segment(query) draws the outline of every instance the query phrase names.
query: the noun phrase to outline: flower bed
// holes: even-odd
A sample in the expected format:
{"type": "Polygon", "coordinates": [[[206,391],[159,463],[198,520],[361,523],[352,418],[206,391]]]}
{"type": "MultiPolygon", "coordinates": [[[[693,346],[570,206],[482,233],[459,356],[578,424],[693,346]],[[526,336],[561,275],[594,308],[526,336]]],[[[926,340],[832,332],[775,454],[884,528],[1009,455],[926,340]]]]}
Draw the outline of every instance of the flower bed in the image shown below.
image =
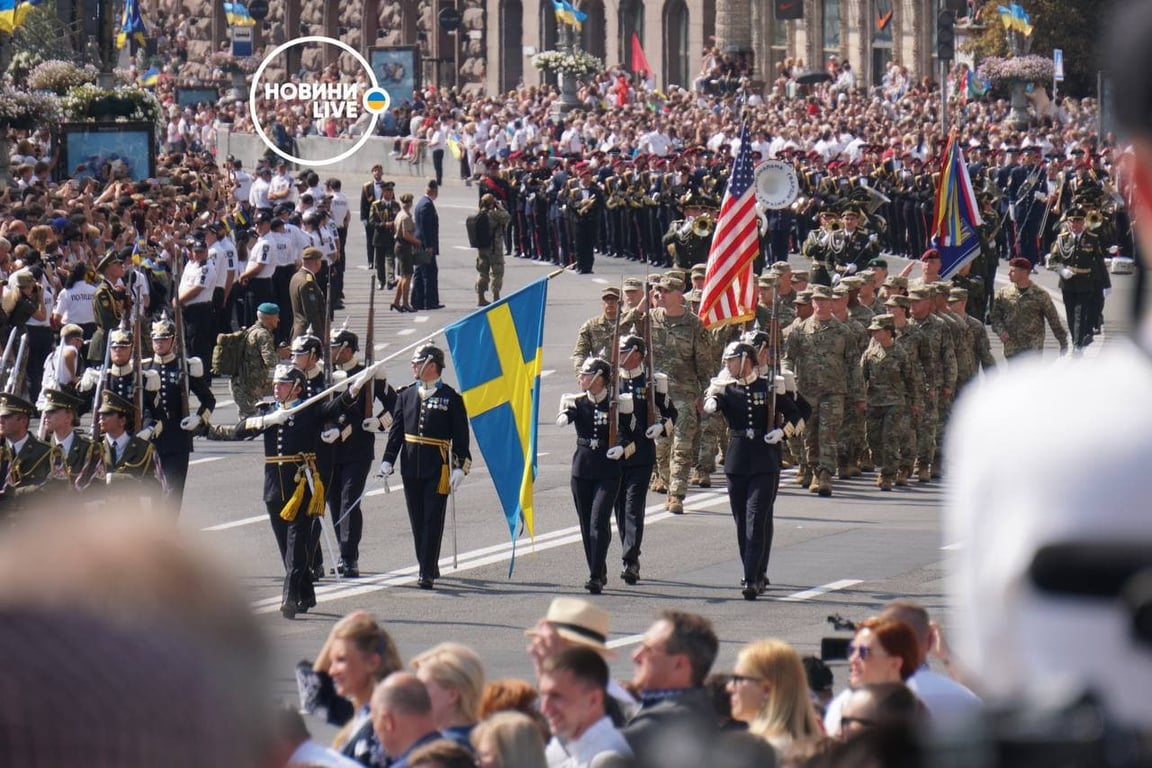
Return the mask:
{"type": "Polygon", "coordinates": [[[989,57],[983,60],[978,69],[979,77],[991,83],[994,87],[1007,86],[1015,82],[1044,84],[1052,82],[1054,74],[1054,65],[1051,59],[1036,55],[1003,58],[997,57],[989,57]]]}
{"type": "Polygon", "coordinates": [[[60,101],[54,94],[48,93],[22,91],[6,88],[0,90],[0,126],[23,129],[29,129],[42,124],[53,125],[59,123],[62,115],[60,101]]]}
{"type": "Polygon", "coordinates": [[[122,87],[114,90],[103,90],[92,84],[85,84],[70,90],[63,98],[63,111],[68,118],[75,121],[98,120],[134,121],[151,121],[161,128],[163,119],[163,110],[160,103],[153,94],[146,90],[135,86],[122,87]]]}
{"type": "Polygon", "coordinates": [[[573,53],[567,53],[559,51],[544,51],[533,57],[532,62],[537,69],[546,72],[554,72],[577,77],[599,74],[604,69],[603,64],[599,59],[584,51],[577,51],[573,53]]]}

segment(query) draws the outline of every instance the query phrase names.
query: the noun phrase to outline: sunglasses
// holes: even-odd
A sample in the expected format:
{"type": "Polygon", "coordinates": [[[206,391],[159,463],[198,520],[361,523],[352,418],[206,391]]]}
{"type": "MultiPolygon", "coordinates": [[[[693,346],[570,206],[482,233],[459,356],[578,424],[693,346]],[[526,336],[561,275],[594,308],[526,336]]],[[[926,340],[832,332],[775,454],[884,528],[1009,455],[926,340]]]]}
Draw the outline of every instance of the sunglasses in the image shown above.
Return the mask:
{"type": "Polygon", "coordinates": [[[857,644],[850,644],[848,647],[848,654],[850,659],[854,654],[862,660],[866,660],[875,654],[875,649],[871,647],[857,644]]]}

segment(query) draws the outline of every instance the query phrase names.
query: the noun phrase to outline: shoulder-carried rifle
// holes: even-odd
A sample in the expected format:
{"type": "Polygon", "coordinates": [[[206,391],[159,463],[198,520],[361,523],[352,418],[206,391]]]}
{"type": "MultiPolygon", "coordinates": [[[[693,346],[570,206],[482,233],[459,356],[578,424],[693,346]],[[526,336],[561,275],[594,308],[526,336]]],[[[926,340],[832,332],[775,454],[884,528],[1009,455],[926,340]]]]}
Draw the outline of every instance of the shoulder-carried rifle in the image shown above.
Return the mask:
{"type": "MultiPolygon", "coordinates": [[[[180,372],[181,392],[181,418],[190,415],[189,378],[182,306],[178,294],[173,297],[172,306],[175,342],[174,349],[180,372]]],[[[178,276],[182,275],[185,264],[181,249],[176,249],[175,262],[173,266],[174,274],[178,276]]],[[[208,366],[211,361],[201,361],[203,366],[208,366]]]]}
{"type": "MultiPolygon", "coordinates": [[[[374,361],[374,318],[375,290],[370,292],[366,328],[363,347],[363,361],[365,369],[369,369],[374,361]]],[[[369,419],[373,417],[374,403],[374,380],[368,380],[361,389],[364,396],[364,418],[369,419]]]]}
{"type": "Polygon", "coordinates": [[[652,346],[651,307],[647,294],[641,303],[644,314],[641,328],[645,349],[645,353],[643,361],[643,366],[647,389],[646,394],[647,425],[651,425],[657,422],[657,412],[654,361],[654,354],[652,346]]]}
{"type": "MultiPolygon", "coordinates": [[[[615,320],[610,355],[610,374],[608,378],[609,413],[608,436],[608,447],[616,446],[618,427],[619,399],[618,395],[619,391],[619,345],[622,313],[618,303],[615,320]]],[[[622,284],[619,296],[623,296],[622,284]]]]}
{"type": "Polygon", "coordinates": [[[767,394],[766,398],[767,412],[766,432],[770,432],[776,428],[776,377],[778,373],[779,342],[780,332],[778,312],[778,286],[773,286],[773,302],[768,331],[769,339],[768,339],[770,363],[767,378],[767,394]]]}

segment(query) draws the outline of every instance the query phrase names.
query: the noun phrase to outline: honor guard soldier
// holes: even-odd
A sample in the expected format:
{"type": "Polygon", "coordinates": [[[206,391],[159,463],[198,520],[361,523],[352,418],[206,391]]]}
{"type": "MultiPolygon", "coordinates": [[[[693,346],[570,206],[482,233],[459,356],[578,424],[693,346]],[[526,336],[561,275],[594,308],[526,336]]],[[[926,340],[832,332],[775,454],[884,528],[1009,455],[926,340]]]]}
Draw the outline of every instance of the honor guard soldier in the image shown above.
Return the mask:
{"type": "MultiPolygon", "coordinates": [[[[781,451],[780,445],[785,435],[780,425],[797,417],[779,411],[775,396],[784,392],[783,377],[778,383],[759,375],[758,353],[750,344],[733,341],[723,352],[726,375],[713,379],[705,394],[704,412],[723,414],[729,426],[729,442],[724,454],[724,469],[728,482],[730,505],[736,526],[743,571],[742,593],[745,599],[754,600],[765,591],[768,582],[765,577],[773,534],[773,508],[779,482],[781,451]]],[[[779,407],[791,401],[780,398],[779,407]]]]}
{"type": "Polygon", "coordinates": [[[580,372],[586,359],[609,349],[616,331],[617,317],[620,310],[620,290],[614,287],[605,287],[601,292],[602,314],[585,321],[579,329],[577,341],[572,356],[576,371],[580,372]]]}
{"type": "MultiPolygon", "coordinates": [[[[339,540],[340,556],[336,570],[346,578],[359,577],[358,557],[363,525],[363,518],[360,503],[374,458],[374,435],[390,428],[396,399],[395,390],[382,379],[374,379],[371,390],[364,389],[351,405],[323,428],[321,440],[332,445],[331,472],[326,481],[327,499],[339,540]],[[377,400],[384,409],[378,417],[375,404],[377,400]]],[[[365,365],[355,356],[359,349],[358,337],[352,331],[340,330],[333,334],[330,345],[334,381],[341,381],[363,372],[365,365]]]]}
{"type": "Polygon", "coordinates": [[[312,327],[308,327],[303,334],[295,337],[290,348],[293,366],[304,374],[305,380],[303,386],[305,399],[314,396],[324,389],[325,382],[324,371],[322,363],[322,344],[319,338],[315,336],[312,327]]]}
{"type": "Polygon", "coordinates": [[[79,412],[84,405],[83,399],[69,392],[47,388],[41,392],[45,402],[43,413],[50,438],[53,468],[52,479],[66,481],[69,488],[81,489],[83,483],[90,480],[98,456],[93,441],[73,427],[79,412]]]}
{"type": "Polygon", "coordinates": [[[356,385],[339,397],[323,404],[318,403],[291,413],[289,409],[299,405],[304,396],[304,372],[283,363],[277,367],[273,375],[274,403],[261,403],[258,414],[232,426],[212,426],[209,431],[209,438],[225,440],[241,440],[263,435],[265,460],[263,497],[286,572],[282,595],[281,613],[286,618],[292,619],[316,605],[310,567],[313,520],[324,514],[324,491],[322,478],[316,464],[316,448],[323,421],[333,417],[354,402],[356,385]]]}
{"type": "Polygon", "coordinates": [[[619,347],[619,393],[631,396],[635,416],[632,428],[634,451],[623,460],[620,486],[615,502],[615,515],[618,531],[621,537],[623,568],[621,577],[627,584],[636,584],[639,578],[641,546],[643,537],[646,497],[655,463],[655,440],[672,434],[676,414],[667,397],[668,387],[667,377],[660,373],[653,374],[654,383],[647,380],[645,361],[647,350],[643,339],[635,335],[621,337],[619,347]]]}
{"type": "Polygon", "coordinates": [[[1079,350],[1091,343],[1096,320],[1096,297],[1100,290],[1112,286],[1104,260],[1104,249],[1097,234],[1085,228],[1085,209],[1077,205],[1066,214],[1067,228],[1057,236],[1049,254],[1048,266],[1059,273],[1067,323],[1071,336],[1073,348],[1079,350]]]}
{"type": "Polygon", "coordinates": [[[52,468],[50,447],[29,432],[29,423],[35,412],[34,405],[13,394],[0,394],[0,430],[3,434],[3,444],[0,448],[0,471],[4,479],[0,495],[3,509],[10,513],[14,511],[47,482],[52,468]]]}
{"type": "Polygon", "coordinates": [[[157,463],[154,448],[148,440],[132,433],[133,402],[106,388],[102,393],[102,401],[97,413],[103,438],[103,462],[106,474],[106,481],[110,486],[122,481],[132,480],[162,488],[161,469],[157,463]]]}
{"type": "MultiPolygon", "coordinates": [[[[124,326],[109,333],[109,365],[107,369],[97,368],[88,368],[81,379],[79,389],[83,392],[94,391],[102,377],[104,381],[103,391],[110,391],[130,402],[135,402],[136,383],[132,336],[124,326]]],[[[142,408],[140,416],[141,425],[133,424],[132,430],[138,438],[147,441],[164,429],[157,404],[156,396],[160,388],[160,379],[156,371],[142,369],[140,373],[144,391],[141,396],[142,408]]]]}
{"type": "Polygon", "coordinates": [[[174,351],[176,327],[166,316],[152,324],[151,335],[154,356],[150,359],[142,361],[142,370],[156,373],[159,383],[156,399],[158,419],[168,427],[155,436],[153,441],[161,465],[171,504],[176,512],[180,511],[186,481],[190,455],[193,449],[193,434],[209,422],[217,401],[204,377],[204,366],[200,357],[189,357],[182,366],[174,351]],[[190,414],[185,389],[185,374],[188,390],[196,396],[199,406],[195,414],[190,414]]]}
{"type": "Polygon", "coordinates": [[[124,274],[124,261],[120,252],[110,250],[98,263],[96,268],[101,277],[100,283],[92,299],[93,311],[96,329],[90,342],[88,360],[100,366],[105,361],[107,336],[119,326],[124,315],[127,296],[120,281],[124,274]]]}
{"type": "Polygon", "coordinates": [[[430,344],[417,350],[411,361],[415,382],[398,390],[392,424],[379,473],[386,477],[392,473],[395,462],[401,457],[401,474],[419,567],[418,587],[431,590],[439,573],[438,564],[445,519],[447,496],[457,490],[471,466],[468,418],[462,396],[441,380],[445,360],[443,351],[430,344]]]}
{"type": "Polygon", "coordinates": [[[580,526],[586,559],[590,575],[583,587],[593,594],[600,594],[607,582],[607,555],[611,540],[610,522],[621,481],[621,460],[634,454],[635,448],[633,441],[633,399],[631,395],[619,396],[614,404],[610,387],[612,372],[610,363],[598,358],[587,359],[577,376],[582,393],[562,397],[557,426],[575,425],[578,445],[573,456],[571,486],[580,526]]]}

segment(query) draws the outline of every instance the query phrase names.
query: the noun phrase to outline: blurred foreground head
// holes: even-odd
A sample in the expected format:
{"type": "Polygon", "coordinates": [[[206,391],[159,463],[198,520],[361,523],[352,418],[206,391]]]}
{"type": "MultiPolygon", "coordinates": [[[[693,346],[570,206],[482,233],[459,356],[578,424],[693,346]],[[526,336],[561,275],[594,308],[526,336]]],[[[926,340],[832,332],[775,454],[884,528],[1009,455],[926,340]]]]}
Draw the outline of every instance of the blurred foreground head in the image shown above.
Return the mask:
{"type": "Polygon", "coordinates": [[[268,753],[270,705],[265,641],[248,606],[217,563],[182,537],[172,519],[140,510],[72,513],[43,508],[38,519],[10,528],[0,542],[0,695],[0,765],[140,768],[215,765],[260,766],[268,753]]]}

